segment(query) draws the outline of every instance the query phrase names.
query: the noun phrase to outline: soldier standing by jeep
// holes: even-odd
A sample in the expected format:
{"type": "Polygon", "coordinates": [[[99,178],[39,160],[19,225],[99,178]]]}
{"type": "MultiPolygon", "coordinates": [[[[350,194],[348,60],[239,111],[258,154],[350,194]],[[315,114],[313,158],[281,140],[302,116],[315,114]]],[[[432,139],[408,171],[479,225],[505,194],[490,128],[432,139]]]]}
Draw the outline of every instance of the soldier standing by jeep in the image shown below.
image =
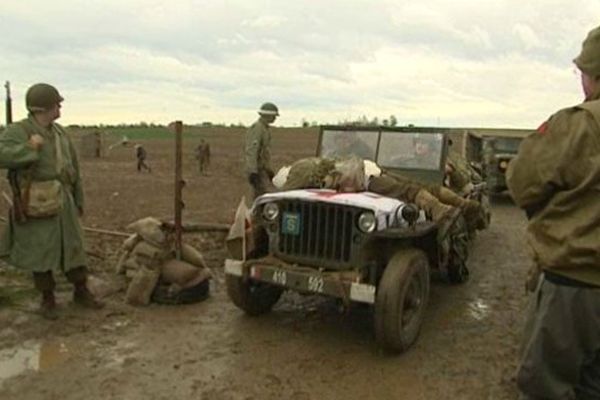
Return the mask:
{"type": "Polygon", "coordinates": [[[271,155],[270,151],[271,141],[271,133],[269,127],[276,119],[279,115],[277,105],[267,102],[262,105],[258,112],[259,118],[248,130],[246,134],[245,147],[245,170],[250,184],[252,188],[252,200],[265,193],[270,186],[274,173],[271,166],[271,155]]]}
{"type": "Polygon", "coordinates": [[[528,240],[533,252],[538,274],[530,281],[535,283],[535,297],[531,304],[517,377],[517,383],[521,391],[531,399],[600,399],[600,253],[600,203],[599,199],[600,175],[600,26],[590,32],[583,43],[581,52],[574,62],[580,71],[585,100],[582,104],[558,111],[539,127],[537,132],[523,140],[516,158],[509,164],[507,178],[509,189],[515,201],[529,216],[528,240]]]}
{"type": "Polygon", "coordinates": [[[0,138],[0,168],[7,168],[15,178],[10,180],[14,195],[9,223],[0,241],[0,256],[16,267],[33,273],[34,286],[42,293],[41,314],[48,319],[57,319],[53,272],[62,271],[74,286],[74,302],[87,308],[98,308],[102,305],[97,302],[87,288],[87,272],[82,230],[78,219],[83,213],[83,193],[75,149],[63,128],[53,121],[59,118],[62,98],[57,89],[50,85],[41,83],[29,88],[26,94],[26,105],[29,112],[28,118],[8,126],[0,138]],[[22,211],[16,215],[17,204],[22,211]]]}

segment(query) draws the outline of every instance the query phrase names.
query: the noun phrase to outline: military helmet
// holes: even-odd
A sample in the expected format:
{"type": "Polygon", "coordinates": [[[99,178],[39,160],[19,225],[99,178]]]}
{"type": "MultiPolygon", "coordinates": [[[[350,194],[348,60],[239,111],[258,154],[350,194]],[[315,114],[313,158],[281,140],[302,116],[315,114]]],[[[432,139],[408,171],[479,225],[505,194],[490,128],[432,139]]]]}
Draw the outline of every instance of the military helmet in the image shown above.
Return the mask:
{"type": "Polygon", "coordinates": [[[580,70],[591,77],[600,77],[600,26],[589,32],[582,44],[582,48],[580,54],[573,60],[574,62],[580,70]]]}
{"type": "Polygon", "coordinates": [[[26,96],[26,107],[30,112],[45,111],[64,100],[56,88],[48,84],[43,83],[33,84],[27,91],[26,96]]]}
{"type": "Polygon", "coordinates": [[[268,115],[279,116],[279,114],[278,109],[276,105],[270,102],[265,102],[267,103],[262,104],[258,112],[261,115],[268,115]]]}

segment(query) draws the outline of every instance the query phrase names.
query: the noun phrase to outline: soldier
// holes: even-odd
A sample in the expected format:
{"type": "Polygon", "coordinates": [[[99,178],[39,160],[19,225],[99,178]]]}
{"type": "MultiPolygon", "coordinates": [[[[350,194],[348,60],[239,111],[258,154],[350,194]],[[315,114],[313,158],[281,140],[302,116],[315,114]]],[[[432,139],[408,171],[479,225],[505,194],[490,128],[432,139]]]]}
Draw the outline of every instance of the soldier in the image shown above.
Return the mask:
{"type": "Polygon", "coordinates": [[[9,223],[0,241],[0,256],[16,267],[33,273],[34,286],[42,293],[41,314],[50,319],[57,319],[53,272],[62,271],[74,286],[73,302],[89,308],[98,308],[102,306],[92,295],[86,285],[88,276],[82,230],[78,217],[83,215],[84,202],[77,155],[70,139],[60,125],[54,122],[59,118],[62,98],[57,89],[50,85],[41,83],[30,87],[26,94],[26,106],[29,113],[28,118],[8,126],[0,138],[0,168],[6,168],[16,175],[16,180],[11,185],[15,194],[9,223]],[[23,212],[17,215],[17,205],[23,212]]]}
{"type": "Polygon", "coordinates": [[[96,130],[94,132],[94,155],[97,159],[102,157],[102,134],[100,131],[96,130]]]}
{"type": "Polygon", "coordinates": [[[465,196],[473,190],[475,184],[479,184],[483,180],[481,176],[469,163],[463,156],[451,148],[446,159],[445,172],[445,185],[455,192],[463,196],[465,196]]]}
{"type": "Polygon", "coordinates": [[[415,134],[412,139],[412,148],[407,148],[405,152],[396,158],[395,164],[396,163],[404,168],[423,169],[430,169],[428,170],[438,169],[441,157],[439,146],[439,144],[435,141],[438,140],[437,135],[423,134],[415,134]]]}
{"type": "Polygon", "coordinates": [[[517,374],[517,385],[528,399],[600,399],[600,191],[600,26],[589,33],[583,43],[581,52],[574,62],[581,73],[581,79],[585,100],[581,104],[558,111],[539,127],[537,131],[522,141],[518,154],[509,165],[507,175],[508,188],[515,202],[526,211],[529,221],[527,233],[537,271],[530,282],[535,288],[535,296],[532,300],[526,325],[519,368],[517,374]]]}
{"type": "Polygon", "coordinates": [[[199,168],[200,175],[204,175],[206,169],[210,163],[210,147],[209,143],[204,140],[206,139],[201,139],[200,144],[196,147],[195,152],[195,157],[198,162],[199,168]]]}
{"type": "Polygon", "coordinates": [[[346,132],[338,132],[334,138],[334,147],[323,154],[327,157],[335,158],[346,157],[353,155],[360,158],[373,160],[376,152],[366,143],[357,136],[356,132],[352,131],[346,132]]]}
{"type": "Polygon", "coordinates": [[[276,119],[279,114],[277,106],[275,104],[267,102],[262,105],[258,112],[259,118],[248,130],[246,134],[245,147],[245,168],[249,182],[252,188],[252,200],[266,192],[271,185],[271,180],[274,175],[271,165],[271,156],[270,152],[271,140],[271,133],[269,127],[276,119]]]}
{"type": "MultiPolygon", "coordinates": [[[[311,157],[309,158],[301,159],[292,164],[282,190],[291,190],[305,188],[313,188],[326,187],[342,191],[357,191],[366,190],[386,196],[396,198],[402,201],[414,203],[431,215],[433,220],[440,221],[452,215],[454,210],[458,208],[462,209],[468,226],[474,229],[480,226],[481,206],[477,201],[464,199],[445,187],[437,185],[427,185],[397,174],[379,170],[373,174],[365,173],[365,178],[361,184],[352,183],[350,188],[344,188],[344,182],[335,179],[336,164],[341,162],[332,159],[311,157]]],[[[365,165],[370,161],[364,161],[365,165]]]]}
{"type": "Polygon", "coordinates": [[[135,147],[137,162],[137,171],[140,172],[144,169],[149,172],[151,172],[151,168],[147,165],[145,161],[147,157],[147,153],[144,147],[140,144],[137,144],[133,147],[135,147]]]}

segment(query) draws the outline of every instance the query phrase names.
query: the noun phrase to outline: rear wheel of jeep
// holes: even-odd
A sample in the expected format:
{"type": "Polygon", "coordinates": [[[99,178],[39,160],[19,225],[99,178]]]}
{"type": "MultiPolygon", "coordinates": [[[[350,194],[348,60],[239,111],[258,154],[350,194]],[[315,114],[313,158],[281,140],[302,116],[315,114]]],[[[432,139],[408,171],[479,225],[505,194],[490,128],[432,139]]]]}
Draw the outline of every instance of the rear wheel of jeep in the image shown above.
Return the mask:
{"type": "Polygon", "coordinates": [[[227,292],[230,298],[235,305],[246,312],[247,315],[256,316],[269,312],[281,296],[283,289],[269,284],[250,280],[245,280],[239,277],[230,275],[226,275],[226,282],[227,292]]]}
{"type": "Polygon", "coordinates": [[[388,263],[377,289],[374,320],[376,341],[384,349],[395,352],[402,352],[408,349],[417,339],[424,316],[424,312],[428,301],[430,284],[429,267],[427,256],[419,249],[405,249],[396,253],[388,263]]]}

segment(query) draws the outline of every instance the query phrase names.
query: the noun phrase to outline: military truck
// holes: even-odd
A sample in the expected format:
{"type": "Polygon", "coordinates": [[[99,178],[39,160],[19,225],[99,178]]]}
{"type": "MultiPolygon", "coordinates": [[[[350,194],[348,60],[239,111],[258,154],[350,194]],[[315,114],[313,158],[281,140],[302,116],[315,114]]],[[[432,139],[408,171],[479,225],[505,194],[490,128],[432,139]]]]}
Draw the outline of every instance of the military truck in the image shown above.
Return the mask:
{"type": "Polygon", "coordinates": [[[489,193],[493,195],[498,194],[508,189],[506,183],[505,175],[509,163],[516,155],[522,139],[533,132],[533,130],[515,129],[482,129],[476,130],[468,131],[466,135],[465,148],[467,159],[480,170],[484,178],[489,193]]]}
{"type": "MultiPolygon", "coordinates": [[[[376,342],[384,349],[399,353],[409,348],[417,339],[424,317],[430,289],[430,277],[435,274],[451,282],[464,282],[467,278],[468,235],[463,218],[460,214],[443,229],[415,205],[369,192],[341,193],[325,189],[304,189],[265,194],[257,198],[252,209],[252,230],[245,242],[255,242],[254,248],[245,248],[236,258],[226,259],[225,268],[227,292],[233,303],[249,315],[256,316],[270,311],[285,290],[328,296],[339,299],[348,306],[354,303],[367,303],[373,310],[376,342]]],[[[347,156],[352,154],[375,161],[380,167],[428,182],[442,184],[448,140],[444,131],[412,128],[368,128],[325,126],[320,129],[317,156],[347,156]],[[431,154],[424,163],[414,163],[414,143],[417,137],[430,143],[431,154]],[[359,140],[361,145],[352,146],[347,142],[359,140]]]]}

